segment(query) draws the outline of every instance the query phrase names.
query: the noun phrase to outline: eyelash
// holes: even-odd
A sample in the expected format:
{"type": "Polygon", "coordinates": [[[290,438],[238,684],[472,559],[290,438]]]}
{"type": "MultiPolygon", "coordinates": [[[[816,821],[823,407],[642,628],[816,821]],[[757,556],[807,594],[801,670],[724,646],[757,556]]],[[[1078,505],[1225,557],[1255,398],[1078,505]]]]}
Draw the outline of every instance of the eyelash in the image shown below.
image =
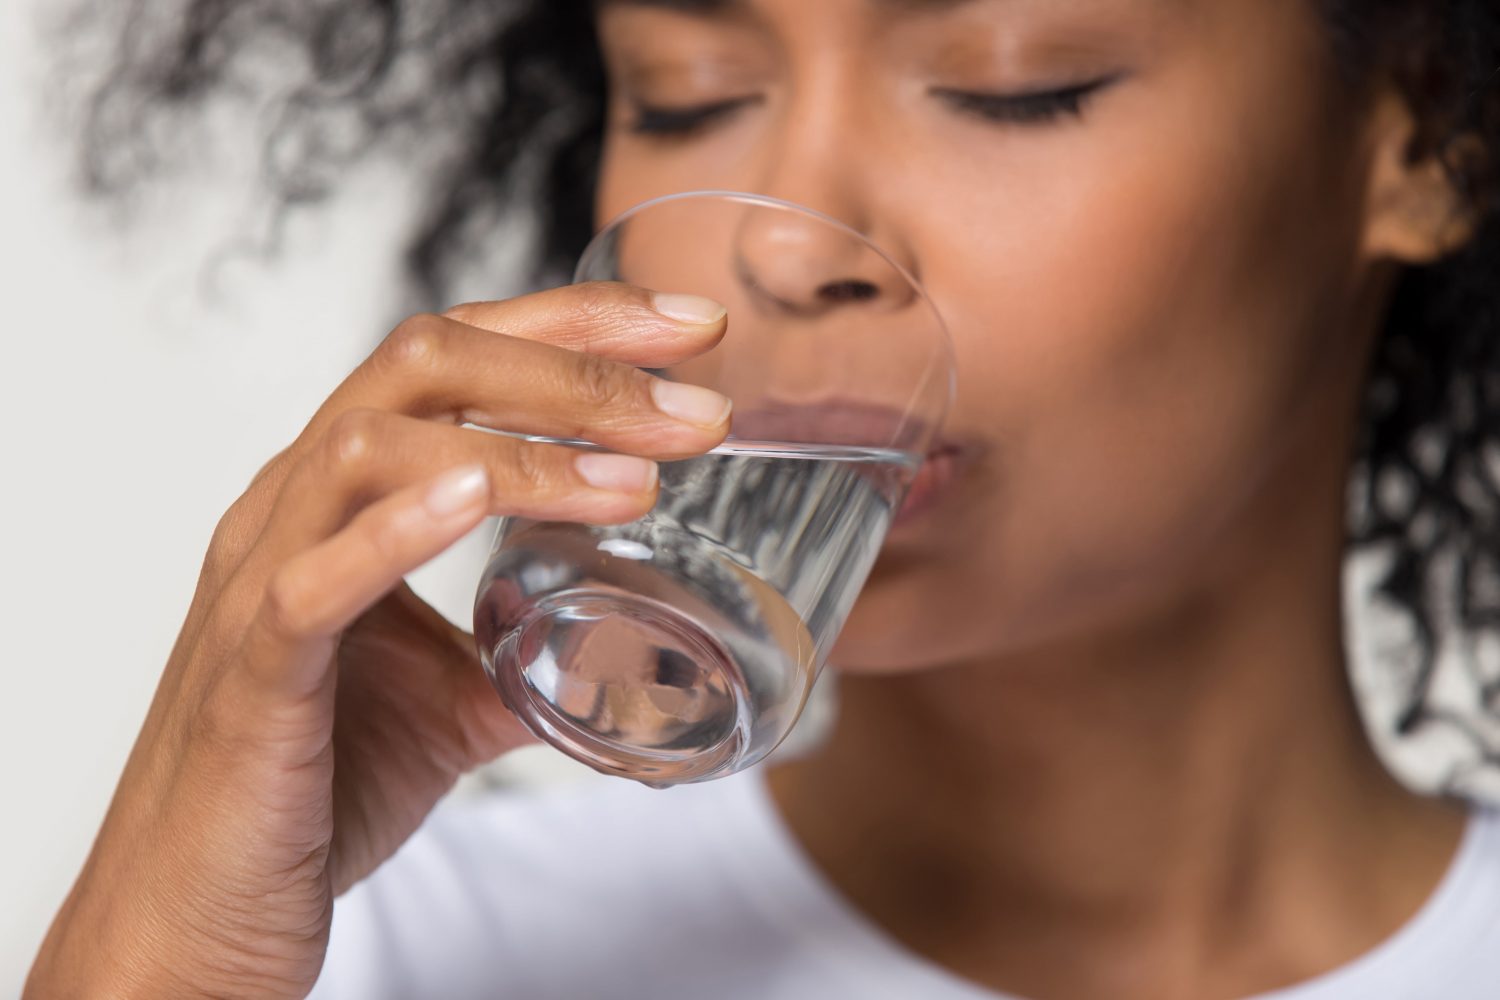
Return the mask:
{"type": "Polygon", "coordinates": [[[636,116],[629,128],[636,134],[666,136],[686,136],[711,123],[727,116],[754,102],[755,98],[737,98],[708,104],[677,108],[640,105],[636,108],[636,116]]]}
{"type": "Polygon", "coordinates": [[[1009,94],[976,93],[935,87],[931,92],[957,110],[980,117],[986,121],[1020,125],[1045,125],[1067,118],[1081,118],[1090,99],[1119,80],[1119,76],[1107,76],[1069,87],[1009,94]]]}
{"type": "MultiPolygon", "coordinates": [[[[930,93],[961,112],[972,114],[991,122],[1021,125],[1045,125],[1067,117],[1080,118],[1090,98],[1117,81],[1119,76],[1108,76],[1069,87],[1010,94],[981,93],[933,87],[930,93]]],[[[676,108],[639,105],[629,129],[636,134],[669,137],[686,136],[753,103],[756,98],[737,98],[708,104],[676,108]]]]}

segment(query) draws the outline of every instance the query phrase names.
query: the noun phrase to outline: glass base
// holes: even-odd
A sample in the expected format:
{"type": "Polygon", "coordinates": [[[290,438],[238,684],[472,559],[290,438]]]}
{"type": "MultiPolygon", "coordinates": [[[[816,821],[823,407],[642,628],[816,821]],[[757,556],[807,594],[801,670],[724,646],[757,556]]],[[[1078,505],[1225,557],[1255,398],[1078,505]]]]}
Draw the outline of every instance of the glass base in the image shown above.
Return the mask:
{"type": "Polygon", "coordinates": [[[486,661],[503,701],[539,739],[605,773],[628,777],[656,787],[703,780],[734,769],[747,745],[744,707],[750,699],[732,655],[715,636],[667,604],[629,593],[592,590],[567,590],[546,595],[521,609],[486,661]]]}

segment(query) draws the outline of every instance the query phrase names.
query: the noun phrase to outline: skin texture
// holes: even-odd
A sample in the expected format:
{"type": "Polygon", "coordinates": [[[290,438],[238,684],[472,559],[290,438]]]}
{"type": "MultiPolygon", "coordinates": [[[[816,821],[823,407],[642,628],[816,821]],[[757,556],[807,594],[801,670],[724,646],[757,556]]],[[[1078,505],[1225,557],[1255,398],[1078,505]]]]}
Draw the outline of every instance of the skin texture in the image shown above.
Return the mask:
{"type": "MultiPolygon", "coordinates": [[[[1369,751],[1344,681],[1339,594],[1344,486],[1364,368],[1396,265],[1433,258],[1455,240],[1436,171],[1401,156],[1412,122],[1394,95],[1346,91],[1306,0],[1001,0],[899,5],[873,0],[749,0],[697,12],[615,1],[599,14],[613,99],[597,209],[602,219],[651,195],[708,186],[757,190],[814,206],[868,233],[918,275],[951,325],[960,369],[959,400],[946,433],[965,450],[961,474],[930,511],[895,532],[833,655],[842,675],[843,717],[828,747],[771,775],[784,818],[834,884],[896,940],[978,982],[1028,996],[1241,997],[1321,973],[1373,946],[1415,912],[1452,856],[1462,812],[1399,789],[1369,751]],[[1108,78],[1075,113],[989,121],[938,93],[1043,91],[1108,78]],[[682,107],[742,102],[679,136],[636,132],[641,105],[682,107]]],[[[727,427],[676,428],[656,411],[640,366],[699,355],[723,333],[722,315],[686,327],[655,312],[645,291],[595,286],[464,308],[403,323],[224,517],[187,622],[95,849],[40,954],[27,996],[303,995],[321,964],[331,899],[395,849],[460,772],[523,741],[488,689],[469,644],[397,581],[489,513],[629,521],[652,503],[654,482],[617,496],[586,490],[564,454],[457,430],[461,419],[526,433],[580,435],[657,460],[711,449],[727,427]],[[437,476],[479,466],[484,487],[440,516],[421,513],[437,476]]]]}

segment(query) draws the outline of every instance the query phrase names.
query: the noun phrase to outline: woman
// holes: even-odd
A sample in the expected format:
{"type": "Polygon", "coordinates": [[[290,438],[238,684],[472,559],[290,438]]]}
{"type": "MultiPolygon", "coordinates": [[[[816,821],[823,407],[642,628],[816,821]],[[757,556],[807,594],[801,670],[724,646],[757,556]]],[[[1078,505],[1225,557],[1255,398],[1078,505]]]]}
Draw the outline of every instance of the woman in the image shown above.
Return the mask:
{"type": "Polygon", "coordinates": [[[673,397],[641,370],[708,350],[726,328],[722,308],[669,290],[587,285],[412,318],[396,328],[223,517],[184,628],[98,840],[34,967],[28,996],[767,997],[1465,998],[1500,992],[1500,817],[1405,790],[1383,770],[1364,737],[1346,682],[1339,593],[1351,461],[1367,471],[1351,534],[1395,553],[1387,590],[1410,608],[1432,658],[1428,585],[1445,552],[1459,558],[1467,622],[1493,622],[1496,374],[1500,326],[1500,18],[1490,0],[941,0],[603,0],[591,7],[542,1],[505,26],[489,4],[224,5],[196,0],[171,51],[126,67],[117,83],[179,100],[212,85],[259,18],[307,38],[322,101],[376,110],[416,18],[435,31],[428,87],[468,86],[455,106],[478,122],[413,256],[420,276],[441,278],[505,191],[538,199],[549,261],[567,260],[595,220],[659,193],[709,187],[764,191],[824,210],[867,232],[917,272],[953,328],[961,378],[940,494],[881,560],[836,649],[842,714],[827,744],[799,761],[662,795],[625,784],[429,811],[460,774],[526,741],[489,689],[470,644],[400,582],[491,513],[609,522],[632,520],[653,504],[656,461],[706,452],[725,436],[724,401],[698,392],[673,397]],[[521,432],[579,429],[624,457],[589,457],[458,429],[460,418],[521,432]]]}

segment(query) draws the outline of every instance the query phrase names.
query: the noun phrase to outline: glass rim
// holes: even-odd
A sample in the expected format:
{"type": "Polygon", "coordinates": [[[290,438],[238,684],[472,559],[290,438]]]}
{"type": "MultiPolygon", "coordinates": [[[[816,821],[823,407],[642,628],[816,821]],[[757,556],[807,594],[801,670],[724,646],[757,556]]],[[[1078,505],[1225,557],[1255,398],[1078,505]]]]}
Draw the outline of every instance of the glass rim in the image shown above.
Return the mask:
{"type": "Polygon", "coordinates": [[[678,192],[657,196],[632,206],[614,216],[593,234],[575,266],[572,277],[574,283],[582,282],[591,268],[596,251],[604,245],[604,238],[636,215],[665,204],[693,200],[712,200],[737,203],[789,212],[812,218],[853,238],[869,249],[911,286],[936,321],[936,334],[948,368],[947,390],[942,419],[946,418],[957,397],[957,358],[947,321],[923,285],[909,269],[895,259],[868,235],[826,213],[795,202],[769,195],[723,189],[704,189],[678,192]]]}

